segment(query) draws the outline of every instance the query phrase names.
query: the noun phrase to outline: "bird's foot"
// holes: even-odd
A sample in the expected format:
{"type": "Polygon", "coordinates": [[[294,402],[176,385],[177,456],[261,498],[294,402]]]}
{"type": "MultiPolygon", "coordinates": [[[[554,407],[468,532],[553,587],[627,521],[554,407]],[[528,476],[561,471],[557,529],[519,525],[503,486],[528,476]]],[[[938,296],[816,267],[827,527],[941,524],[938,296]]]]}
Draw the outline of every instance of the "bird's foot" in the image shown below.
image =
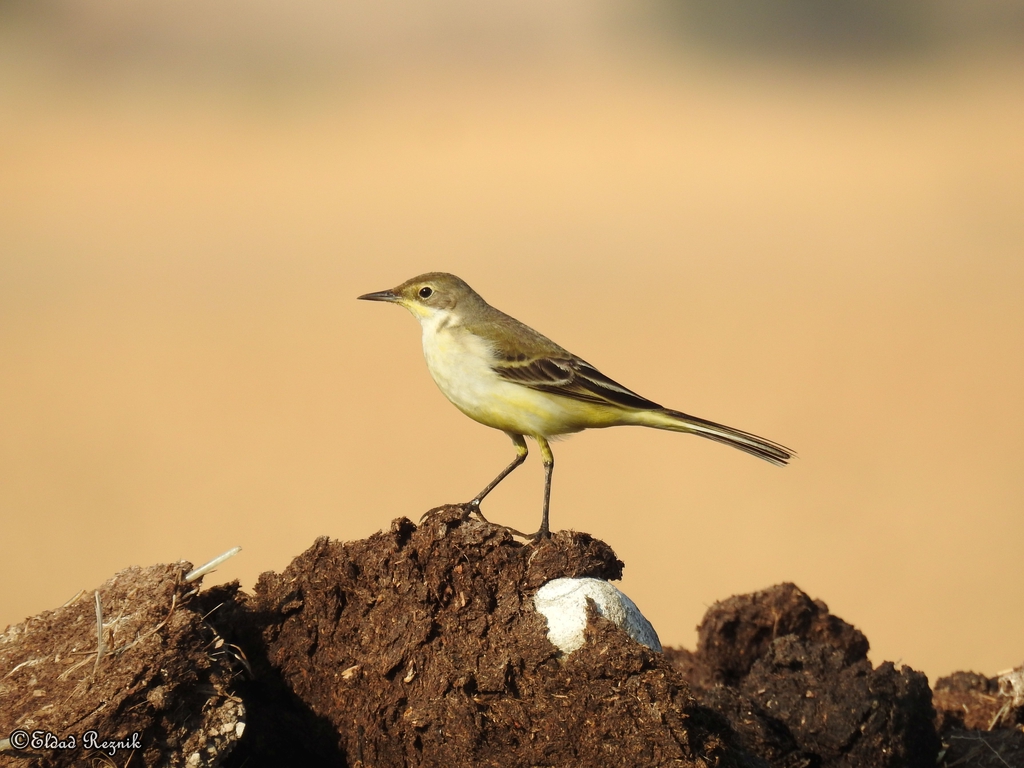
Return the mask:
{"type": "Polygon", "coordinates": [[[441,506],[429,510],[421,515],[419,522],[421,526],[426,523],[430,520],[435,517],[440,513],[444,511],[445,506],[441,506]]]}
{"type": "Polygon", "coordinates": [[[530,534],[524,533],[509,526],[500,525],[499,527],[507,531],[513,535],[520,538],[529,540],[533,543],[537,543],[543,540],[552,538],[549,529],[542,529],[530,534]]]}
{"type": "Polygon", "coordinates": [[[475,515],[481,522],[489,523],[489,522],[480,509],[481,500],[478,497],[472,500],[463,504],[459,505],[463,510],[463,520],[468,520],[470,517],[475,515]]]}
{"type": "Polygon", "coordinates": [[[535,533],[524,536],[529,539],[534,543],[538,543],[541,541],[546,540],[551,538],[551,533],[547,526],[535,532],[535,533]]]}
{"type": "Polygon", "coordinates": [[[419,521],[421,525],[438,515],[446,513],[450,509],[454,508],[460,510],[459,520],[464,522],[470,519],[471,515],[475,515],[482,521],[487,522],[479,510],[479,501],[464,502],[444,504],[428,511],[422,515],[419,521]]]}
{"type": "MultiPolygon", "coordinates": [[[[461,517],[462,521],[468,521],[471,517],[475,517],[482,522],[489,524],[507,531],[513,535],[520,538],[529,540],[535,543],[545,539],[551,539],[551,533],[547,526],[543,526],[540,530],[530,534],[524,533],[509,526],[492,523],[484,516],[480,508],[481,500],[477,498],[468,502],[451,505],[461,509],[462,513],[461,517]]],[[[424,516],[424,520],[429,514],[424,516]]]]}
{"type": "Polygon", "coordinates": [[[422,515],[420,519],[421,525],[433,517],[443,512],[447,509],[456,508],[461,511],[460,520],[463,522],[467,521],[474,516],[482,522],[490,524],[480,510],[480,499],[474,499],[468,502],[446,504],[430,510],[422,515]]]}
{"type": "Polygon", "coordinates": [[[461,502],[454,504],[445,504],[441,506],[423,513],[419,520],[421,525],[429,519],[447,507],[457,507],[462,510],[461,520],[464,522],[474,515],[483,522],[489,522],[480,510],[480,502],[477,498],[470,502],[461,502]]]}

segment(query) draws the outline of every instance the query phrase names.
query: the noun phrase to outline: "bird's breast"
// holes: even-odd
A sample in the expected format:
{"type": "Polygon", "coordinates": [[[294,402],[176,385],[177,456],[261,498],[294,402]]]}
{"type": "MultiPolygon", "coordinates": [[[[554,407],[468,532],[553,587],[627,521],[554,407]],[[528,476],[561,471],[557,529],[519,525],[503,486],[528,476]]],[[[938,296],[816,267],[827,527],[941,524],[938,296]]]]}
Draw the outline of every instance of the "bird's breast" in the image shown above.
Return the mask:
{"type": "Polygon", "coordinates": [[[428,368],[435,382],[444,395],[467,416],[483,424],[509,433],[549,437],[578,431],[589,426],[605,426],[594,422],[594,406],[550,394],[502,378],[493,370],[494,354],[492,347],[483,339],[457,326],[441,323],[433,324],[423,323],[423,349],[428,368]]]}
{"type": "Polygon", "coordinates": [[[473,418],[481,420],[496,397],[495,390],[500,381],[491,366],[493,352],[484,340],[458,327],[436,330],[425,326],[423,337],[424,354],[428,368],[436,384],[450,401],[473,418]]]}

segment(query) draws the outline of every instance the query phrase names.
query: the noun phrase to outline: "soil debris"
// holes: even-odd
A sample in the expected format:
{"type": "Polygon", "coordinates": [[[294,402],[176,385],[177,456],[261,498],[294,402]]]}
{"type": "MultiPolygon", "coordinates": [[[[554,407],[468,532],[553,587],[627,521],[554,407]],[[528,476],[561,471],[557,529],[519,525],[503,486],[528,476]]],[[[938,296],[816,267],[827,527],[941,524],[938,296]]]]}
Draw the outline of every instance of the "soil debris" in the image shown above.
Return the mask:
{"type": "Polygon", "coordinates": [[[845,664],[852,664],[866,659],[869,646],[867,638],[856,628],[830,613],[824,602],[812,599],[792,583],[785,583],[750,594],[730,597],[711,606],[698,628],[698,655],[714,681],[734,686],[747,675],[755,662],[763,658],[775,640],[787,636],[795,636],[813,645],[822,645],[840,651],[845,664]]]}
{"type": "Polygon", "coordinates": [[[972,672],[961,671],[937,680],[934,687],[933,699],[938,715],[938,729],[956,728],[974,730],[990,730],[1001,707],[998,680],[972,672]]]}
{"type": "MultiPolygon", "coordinates": [[[[757,766],[735,746],[728,725],[695,703],[681,674],[659,654],[633,641],[625,632],[592,611],[583,647],[563,658],[547,638],[544,619],[532,608],[532,594],[543,584],[557,577],[619,578],[623,566],[607,545],[581,533],[561,532],[535,545],[523,545],[504,529],[477,521],[463,521],[459,507],[435,509],[422,527],[402,518],[367,540],[343,543],[320,539],[280,574],[263,574],[248,607],[253,616],[262,616],[267,660],[285,684],[319,718],[337,731],[337,753],[350,766],[485,765],[562,766],[598,765],[757,766]]],[[[243,743],[234,761],[248,756],[243,743]]]]}
{"type": "Polygon", "coordinates": [[[196,768],[218,764],[240,738],[246,725],[243,702],[231,692],[232,678],[239,667],[239,658],[197,610],[197,584],[186,584],[183,577],[192,568],[188,562],[122,570],[96,590],[82,593],[64,606],[8,628],[0,638],[0,734],[7,739],[0,765],[40,768],[89,764],[127,766],[160,765],[196,768]]]}
{"type": "Polygon", "coordinates": [[[936,724],[942,739],[941,768],[967,767],[974,768],[1016,768],[1024,765],[1024,664],[1022,666],[991,678],[974,672],[958,672],[937,680],[932,698],[938,714],[936,724]]]}
{"type": "Polygon", "coordinates": [[[868,640],[859,630],[829,612],[824,602],[812,599],[792,584],[786,583],[758,592],[729,598],[712,606],[698,628],[698,651],[673,650],[669,656],[694,687],[695,696],[725,718],[737,732],[744,747],[773,766],[916,767],[934,766],[940,745],[933,723],[935,717],[926,676],[905,666],[898,670],[888,661],[874,669],[867,658],[868,640]]]}

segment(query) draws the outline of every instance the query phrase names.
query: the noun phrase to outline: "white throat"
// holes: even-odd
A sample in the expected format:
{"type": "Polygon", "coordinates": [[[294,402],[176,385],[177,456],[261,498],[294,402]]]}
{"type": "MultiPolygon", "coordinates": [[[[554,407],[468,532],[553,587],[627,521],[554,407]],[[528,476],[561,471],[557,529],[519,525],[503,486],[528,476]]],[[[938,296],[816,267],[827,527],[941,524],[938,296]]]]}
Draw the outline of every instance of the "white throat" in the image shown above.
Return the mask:
{"type": "Polygon", "coordinates": [[[487,406],[497,377],[492,368],[494,353],[490,344],[482,338],[468,331],[458,315],[448,310],[422,310],[416,315],[421,324],[423,350],[428,369],[436,384],[450,401],[462,410],[476,419],[487,406]]]}

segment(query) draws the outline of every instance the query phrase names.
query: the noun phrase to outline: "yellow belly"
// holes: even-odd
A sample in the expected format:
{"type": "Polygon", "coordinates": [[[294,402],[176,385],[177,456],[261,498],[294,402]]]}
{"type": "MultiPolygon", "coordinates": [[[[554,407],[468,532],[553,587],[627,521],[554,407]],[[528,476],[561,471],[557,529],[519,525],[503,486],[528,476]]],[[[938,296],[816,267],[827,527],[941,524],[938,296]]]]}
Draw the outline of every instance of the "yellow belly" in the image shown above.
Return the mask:
{"type": "Polygon", "coordinates": [[[423,339],[424,353],[429,371],[440,390],[456,407],[471,418],[490,427],[516,434],[547,437],[576,432],[588,428],[611,426],[620,423],[620,412],[615,409],[543,392],[500,378],[491,368],[493,353],[481,339],[456,329],[433,333],[425,332],[423,339]]]}

